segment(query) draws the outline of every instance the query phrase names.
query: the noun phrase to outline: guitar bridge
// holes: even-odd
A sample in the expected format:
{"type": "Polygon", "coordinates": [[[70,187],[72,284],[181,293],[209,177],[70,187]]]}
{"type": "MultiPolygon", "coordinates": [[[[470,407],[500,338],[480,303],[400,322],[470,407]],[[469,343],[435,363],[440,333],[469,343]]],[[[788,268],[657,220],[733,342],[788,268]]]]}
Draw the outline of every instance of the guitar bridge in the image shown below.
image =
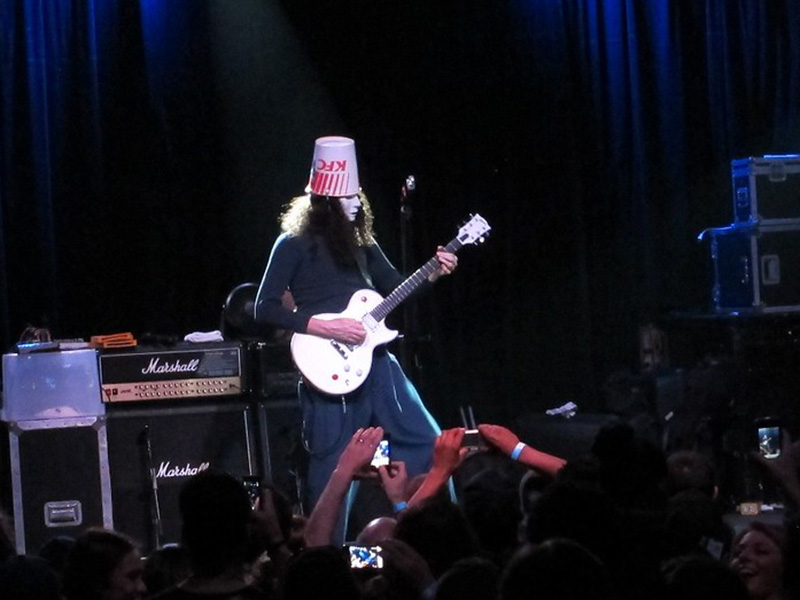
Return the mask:
{"type": "Polygon", "coordinates": [[[347,359],[349,355],[346,349],[353,350],[335,340],[330,340],[331,346],[341,355],[343,359],[347,359]]]}

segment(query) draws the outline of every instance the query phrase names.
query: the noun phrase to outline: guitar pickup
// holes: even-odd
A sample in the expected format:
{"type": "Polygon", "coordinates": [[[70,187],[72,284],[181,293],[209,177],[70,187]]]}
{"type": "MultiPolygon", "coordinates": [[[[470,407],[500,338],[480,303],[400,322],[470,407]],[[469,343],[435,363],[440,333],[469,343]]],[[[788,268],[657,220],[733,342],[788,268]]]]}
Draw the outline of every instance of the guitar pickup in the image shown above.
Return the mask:
{"type": "Polygon", "coordinates": [[[369,312],[362,318],[362,324],[368,329],[373,332],[377,329],[379,323],[369,312]]]}

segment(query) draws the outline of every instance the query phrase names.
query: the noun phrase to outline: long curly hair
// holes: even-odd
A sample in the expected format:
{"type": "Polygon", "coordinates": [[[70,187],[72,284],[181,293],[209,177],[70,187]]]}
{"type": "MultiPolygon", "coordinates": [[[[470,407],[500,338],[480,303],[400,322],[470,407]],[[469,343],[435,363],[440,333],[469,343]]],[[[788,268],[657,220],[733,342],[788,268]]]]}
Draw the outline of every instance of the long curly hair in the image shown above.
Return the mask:
{"type": "Polygon", "coordinates": [[[369,202],[365,194],[359,191],[359,198],[362,205],[354,222],[350,222],[345,215],[338,198],[311,194],[295,197],[286,206],[279,220],[282,231],[296,236],[305,235],[323,241],[336,262],[343,267],[351,267],[356,265],[356,249],[375,243],[373,224],[373,216],[369,202]]]}

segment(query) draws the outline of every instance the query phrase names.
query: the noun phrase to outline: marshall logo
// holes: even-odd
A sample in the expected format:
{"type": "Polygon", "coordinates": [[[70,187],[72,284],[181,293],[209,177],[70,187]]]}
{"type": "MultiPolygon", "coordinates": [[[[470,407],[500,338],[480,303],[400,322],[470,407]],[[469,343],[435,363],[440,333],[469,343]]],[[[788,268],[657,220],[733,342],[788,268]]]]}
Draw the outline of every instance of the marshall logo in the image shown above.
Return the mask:
{"type": "Polygon", "coordinates": [[[141,370],[143,375],[154,374],[172,373],[183,372],[192,372],[197,371],[200,363],[200,359],[192,359],[185,363],[177,359],[173,362],[165,361],[162,364],[160,357],[155,357],[150,360],[149,365],[141,370]]]}
{"type": "Polygon", "coordinates": [[[170,478],[189,477],[208,469],[210,465],[208,462],[203,462],[195,467],[188,463],[184,467],[176,466],[172,467],[170,461],[162,461],[156,473],[156,478],[170,478]]]}

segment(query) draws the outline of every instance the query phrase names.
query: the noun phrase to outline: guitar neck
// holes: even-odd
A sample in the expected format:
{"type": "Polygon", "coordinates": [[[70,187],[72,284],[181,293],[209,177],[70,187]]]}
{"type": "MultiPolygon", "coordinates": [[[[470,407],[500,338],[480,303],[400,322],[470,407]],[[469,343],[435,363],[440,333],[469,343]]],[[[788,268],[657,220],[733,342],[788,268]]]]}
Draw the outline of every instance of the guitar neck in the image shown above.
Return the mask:
{"type": "MultiPolygon", "coordinates": [[[[439,266],[438,260],[434,256],[407,278],[381,302],[369,312],[370,316],[377,321],[382,321],[426,280],[439,266]]],[[[452,253],[456,253],[463,245],[458,238],[454,238],[445,246],[445,250],[452,253]]]]}

